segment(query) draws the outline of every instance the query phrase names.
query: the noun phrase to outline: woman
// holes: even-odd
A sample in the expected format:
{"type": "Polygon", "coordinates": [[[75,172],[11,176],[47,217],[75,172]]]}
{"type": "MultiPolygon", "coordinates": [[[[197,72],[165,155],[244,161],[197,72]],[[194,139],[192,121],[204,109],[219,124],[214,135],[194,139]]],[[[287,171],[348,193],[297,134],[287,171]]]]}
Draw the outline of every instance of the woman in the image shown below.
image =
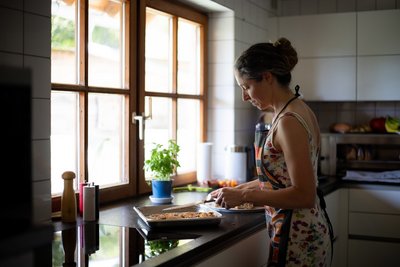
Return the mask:
{"type": "Polygon", "coordinates": [[[228,209],[250,201],[256,206],[265,205],[268,231],[271,238],[269,261],[269,266],[329,266],[331,258],[331,245],[330,235],[332,230],[326,213],[321,195],[317,193],[317,169],[320,146],[320,134],[317,121],[312,111],[299,97],[297,85],[295,94],[290,90],[291,72],[298,60],[296,52],[287,38],[280,38],[276,43],[261,43],[253,45],[240,56],[235,63],[235,77],[238,84],[241,88],[243,101],[248,101],[260,110],[272,110],[274,116],[270,130],[256,131],[255,149],[258,179],[238,186],[234,188],[223,188],[210,193],[216,199],[216,203],[228,209]]]}

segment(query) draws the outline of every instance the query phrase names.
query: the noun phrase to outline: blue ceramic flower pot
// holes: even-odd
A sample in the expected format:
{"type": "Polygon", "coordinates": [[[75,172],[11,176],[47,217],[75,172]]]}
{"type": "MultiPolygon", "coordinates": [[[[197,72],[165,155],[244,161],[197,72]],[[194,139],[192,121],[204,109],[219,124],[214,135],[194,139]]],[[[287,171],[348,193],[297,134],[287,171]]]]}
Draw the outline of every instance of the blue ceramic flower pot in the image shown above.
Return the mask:
{"type": "Polygon", "coordinates": [[[157,180],[152,180],[152,188],[153,198],[170,198],[172,193],[172,182],[171,180],[167,181],[157,180]]]}

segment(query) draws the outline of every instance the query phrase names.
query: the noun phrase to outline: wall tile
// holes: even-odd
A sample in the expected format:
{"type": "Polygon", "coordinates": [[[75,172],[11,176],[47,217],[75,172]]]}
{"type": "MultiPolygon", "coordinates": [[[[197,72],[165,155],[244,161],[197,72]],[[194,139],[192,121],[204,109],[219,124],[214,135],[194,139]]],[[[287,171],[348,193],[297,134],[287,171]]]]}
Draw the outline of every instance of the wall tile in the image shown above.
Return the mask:
{"type": "Polygon", "coordinates": [[[234,121],[235,115],[233,110],[231,109],[225,109],[220,108],[216,109],[208,109],[209,115],[208,121],[209,120],[208,126],[210,131],[229,131],[233,132],[234,130],[234,121]]]}
{"type": "Polygon", "coordinates": [[[50,162],[51,162],[50,140],[33,140],[32,143],[32,178],[34,182],[43,180],[47,180],[51,178],[51,166],[50,162]]]}
{"type": "Polygon", "coordinates": [[[229,63],[233,65],[234,59],[234,46],[232,40],[216,40],[214,41],[210,41],[208,42],[209,46],[208,50],[209,52],[208,59],[208,63],[229,63]]]}
{"type": "Polygon", "coordinates": [[[23,6],[23,0],[3,0],[0,2],[0,6],[9,7],[7,8],[12,8],[20,10],[22,10],[23,6]]]}
{"type": "Polygon", "coordinates": [[[305,0],[307,1],[302,0],[301,3],[300,9],[300,13],[301,15],[316,14],[318,13],[318,0],[305,0]]]}
{"type": "Polygon", "coordinates": [[[33,140],[40,139],[44,139],[49,140],[50,138],[50,131],[51,133],[50,124],[50,100],[48,99],[33,99],[32,104],[32,138],[33,140]]]}
{"type": "Polygon", "coordinates": [[[355,117],[355,112],[354,114],[353,110],[342,110],[338,109],[337,113],[336,117],[337,115],[336,121],[342,123],[347,123],[351,125],[355,125],[356,122],[355,117]]]}
{"type": "Polygon", "coordinates": [[[335,102],[321,102],[320,107],[319,106],[321,112],[322,111],[336,111],[337,107],[337,103],[335,102]]]}
{"type": "Polygon", "coordinates": [[[356,109],[359,110],[364,110],[371,111],[375,112],[376,102],[357,102],[357,104],[356,109]]]}
{"type": "Polygon", "coordinates": [[[356,0],[337,0],[337,12],[355,12],[356,10],[356,0]]]}
{"type": "Polygon", "coordinates": [[[244,131],[248,131],[255,128],[255,126],[257,122],[258,117],[257,116],[257,109],[253,107],[252,108],[242,109],[235,108],[234,121],[234,128],[235,132],[244,131]]]}
{"type": "Polygon", "coordinates": [[[289,16],[300,15],[300,0],[283,0],[282,2],[281,0],[282,11],[280,15],[283,16],[289,16]]]}
{"type": "Polygon", "coordinates": [[[208,94],[208,108],[234,108],[234,92],[232,91],[236,90],[231,86],[217,86],[215,87],[209,87],[208,94]]]}
{"type": "Polygon", "coordinates": [[[209,19],[209,29],[211,29],[208,34],[209,40],[233,40],[234,38],[234,18],[232,17],[223,17],[221,18],[215,18],[209,19]]]}
{"type": "Polygon", "coordinates": [[[376,1],[374,0],[357,0],[356,5],[357,11],[362,11],[375,10],[376,8],[376,1]]]}
{"type": "Polygon", "coordinates": [[[0,33],[3,35],[0,39],[0,50],[2,51],[18,53],[22,53],[23,45],[23,16],[21,11],[14,10],[0,7],[0,33]]]}
{"type": "Polygon", "coordinates": [[[23,56],[19,54],[6,53],[0,52],[0,65],[7,66],[23,67],[23,56]]]}
{"type": "Polygon", "coordinates": [[[225,148],[226,146],[234,144],[234,137],[231,133],[233,132],[231,131],[209,131],[208,136],[210,141],[211,139],[213,143],[213,152],[212,150],[213,155],[220,155],[224,154],[225,148]]]}
{"type": "Polygon", "coordinates": [[[232,64],[229,64],[223,63],[221,64],[209,64],[209,71],[208,75],[209,79],[208,82],[209,86],[232,86],[235,82],[232,64]]]}
{"type": "Polygon", "coordinates": [[[248,130],[245,130],[241,131],[237,131],[235,137],[235,142],[233,142],[237,145],[244,146],[249,149],[250,148],[254,146],[254,131],[248,130]]]}
{"type": "Polygon", "coordinates": [[[24,66],[32,70],[33,87],[32,98],[45,98],[50,99],[51,83],[51,60],[47,58],[38,57],[30,56],[24,56],[24,66]]]}
{"type": "Polygon", "coordinates": [[[394,9],[396,9],[396,0],[377,0],[376,5],[377,10],[394,9]]]}
{"type": "Polygon", "coordinates": [[[373,118],[375,117],[375,110],[357,110],[355,116],[355,121],[356,125],[361,125],[365,124],[369,125],[369,121],[373,118]]]}
{"type": "Polygon", "coordinates": [[[25,11],[34,13],[49,17],[51,17],[51,4],[49,4],[50,0],[34,0],[36,1],[28,0],[24,0],[24,5],[25,11]]]}
{"type": "Polygon", "coordinates": [[[33,219],[34,223],[50,222],[51,220],[51,185],[50,180],[45,180],[47,181],[34,182],[33,185],[33,214],[34,212],[33,219]]]}
{"type": "Polygon", "coordinates": [[[320,129],[321,132],[329,132],[332,124],[337,122],[336,112],[334,111],[320,111],[317,116],[320,129]]]}
{"type": "Polygon", "coordinates": [[[51,50],[51,42],[48,40],[51,40],[51,21],[50,17],[46,17],[42,16],[25,13],[24,22],[24,50],[26,54],[45,57],[50,58],[51,50]]]}
{"type": "Polygon", "coordinates": [[[357,103],[355,102],[338,102],[336,107],[338,111],[342,110],[351,111],[355,110],[357,106],[357,103]]]}
{"type": "Polygon", "coordinates": [[[320,14],[327,13],[335,13],[336,11],[336,0],[319,0],[318,5],[318,11],[320,14]]]}
{"type": "Polygon", "coordinates": [[[267,39],[269,41],[274,41],[278,39],[278,18],[276,17],[272,17],[270,16],[267,21],[268,32],[267,39]]]}

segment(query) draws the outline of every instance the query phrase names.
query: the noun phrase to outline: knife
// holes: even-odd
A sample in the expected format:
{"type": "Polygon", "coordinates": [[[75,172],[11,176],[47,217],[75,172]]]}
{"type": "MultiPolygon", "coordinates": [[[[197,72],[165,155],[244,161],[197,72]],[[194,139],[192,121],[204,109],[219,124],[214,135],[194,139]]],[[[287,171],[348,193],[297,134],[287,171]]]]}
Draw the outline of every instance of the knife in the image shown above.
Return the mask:
{"type": "Polygon", "coordinates": [[[207,203],[208,202],[212,202],[216,200],[213,198],[210,199],[207,199],[194,202],[182,205],[177,205],[175,206],[162,209],[162,211],[167,211],[179,209],[185,208],[198,205],[201,204],[207,203]]]}

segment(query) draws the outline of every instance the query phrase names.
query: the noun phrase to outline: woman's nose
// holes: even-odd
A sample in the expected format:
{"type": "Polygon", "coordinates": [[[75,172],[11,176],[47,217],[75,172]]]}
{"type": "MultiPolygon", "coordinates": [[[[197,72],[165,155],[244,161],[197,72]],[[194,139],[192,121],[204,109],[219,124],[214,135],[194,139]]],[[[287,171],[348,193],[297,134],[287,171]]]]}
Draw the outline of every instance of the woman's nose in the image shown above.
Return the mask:
{"type": "Polygon", "coordinates": [[[242,100],[244,101],[248,101],[250,98],[248,94],[243,90],[242,91],[242,100]]]}

